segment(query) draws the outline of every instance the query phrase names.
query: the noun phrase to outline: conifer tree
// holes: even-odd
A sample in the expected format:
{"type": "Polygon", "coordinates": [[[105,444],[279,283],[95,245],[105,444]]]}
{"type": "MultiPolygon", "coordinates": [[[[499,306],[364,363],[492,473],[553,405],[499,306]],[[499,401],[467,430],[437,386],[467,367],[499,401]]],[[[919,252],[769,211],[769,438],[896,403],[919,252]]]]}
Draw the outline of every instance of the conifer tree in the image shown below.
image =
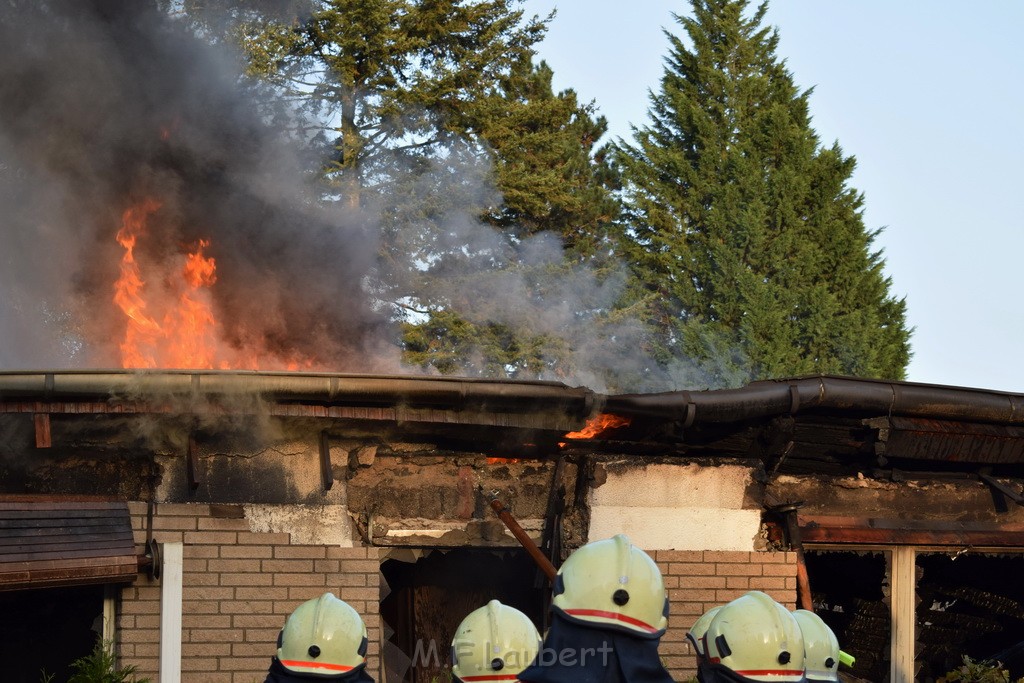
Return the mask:
{"type": "Polygon", "coordinates": [[[652,92],[648,125],[634,129],[632,144],[621,143],[617,157],[626,183],[628,218],[624,235],[634,275],[633,303],[649,326],[648,346],[663,372],[696,365],[704,385],[735,386],[753,379],[828,373],[892,379],[903,379],[910,352],[904,300],[892,296],[881,253],[872,247],[878,232],[864,228],[862,195],[848,184],[856,162],[836,145],[822,146],[809,120],[809,90],[800,91],[784,62],[777,57],[778,32],[764,25],[767,3],[751,8],[747,0],[691,0],[692,16],[675,16],[684,36],[665,31],[671,45],[659,91],[652,92]]]}
{"type": "MultiPolygon", "coordinates": [[[[613,245],[607,234],[620,209],[611,191],[614,179],[598,143],[607,126],[592,104],[580,103],[574,91],[553,92],[551,68],[534,60],[534,48],[546,29],[546,20],[524,17],[517,0],[317,0],[306,14],[274,19],[258,3],[229,0],[252,71],[277,89],[268,101],[279,115],[303,113],[294,119],[296,136],[320,149],[326,200],[343,202],[350,208],[376,212],[383,237],[373,294],[403,322],[406,361],[439,371],[506,376],[568,376],[572,346],[549,317],[527,313],[565,304],[566,282],[588,280],[582,290],[601,292],[590,280],[606,277],[613,245]]],[[[607,308],[584,300],[600,316],[607,308]]]]}

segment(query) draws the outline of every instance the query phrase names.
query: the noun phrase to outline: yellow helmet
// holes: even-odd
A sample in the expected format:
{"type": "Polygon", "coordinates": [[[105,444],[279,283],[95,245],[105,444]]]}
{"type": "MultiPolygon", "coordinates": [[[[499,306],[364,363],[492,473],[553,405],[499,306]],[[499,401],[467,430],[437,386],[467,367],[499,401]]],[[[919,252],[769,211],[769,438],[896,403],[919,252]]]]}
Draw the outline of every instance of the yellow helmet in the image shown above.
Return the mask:
{"type": "Polygon", "coordinates": [[[793,612],[800,628],[804,645],[806,681],[838,681],[838,671],[840,656],[840,647],[837,639],[831,628],[816,614],[807,610],[797,610],[793,612]]]}
{"type": "Polygon", "coordinates": [[[277,658],[281,665],[290,671],[298,673],[328,676],[337,676],[364,666],[368,644],[367,631],[363,620],[351,606],[330,593],[325,593],[320,597],[305,602],[295,609],[288,618],[278,638],[277,658]]]}
{"type": "Polygon", "coordinates": [[[704,636],[711,622],[720,610],[722,606],[716,606],[703,614],[694,624],[691,629],[687,632],[686,637],[691,643],[699,661],[705,658],[705,651],[704,636]]]}
{"type": "Polygon", "coordinates": [[[804,647],[799,626],[793,614],[763,592],[751,591],[723,606],[709,624],[705,637],[707,663],[712,667],[725,667],[742,681],[771,681],[777,683],[800,683],[804,673],[804,647]]]}
{"type": "Polygon", "coordinates": [[[532,622],[523,612],[503,604],[497,600],[491,600],[487,605],[475,610],[465,617],[458,627],[452,642],[452,673],[458,681],[470,682],[475,681],[516,680],[516,676],[531,664],[538,654],[541,642],[540,634],[532,622]]]}
{"type": "Polygon", "coordinates": [[[620,534],[612,538],[588,543],[571,554],[558,571],[553,588],[553,607],[567,618],[587,626],[618,630],[648,638],[660,638],[667,628],[668,600],[660,570],[651,557],[620,534]]]}

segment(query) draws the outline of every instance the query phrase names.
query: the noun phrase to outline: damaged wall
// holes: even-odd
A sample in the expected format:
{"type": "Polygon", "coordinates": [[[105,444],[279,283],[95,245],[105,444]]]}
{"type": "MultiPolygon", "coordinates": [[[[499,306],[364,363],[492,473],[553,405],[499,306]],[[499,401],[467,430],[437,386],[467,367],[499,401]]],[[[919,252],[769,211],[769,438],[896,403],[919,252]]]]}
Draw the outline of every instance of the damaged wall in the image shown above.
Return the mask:
{"type": "Polygon", "coordinates": [[[853,516],[857,517],[985,522],[1009,525],[1024,524],[1024,506],[1010,504],[1001,509],[991,487],[972,476],[942,479],[909,479],[893,481],[857,476],[842,477],[781,475],[774,478],[766,484],[766,494],[782,501],[802,501],[801,515],[853,516]]]}
{"type": "Polygon", "coordinates": [[[606,538],[624,532],[635,544],[647,549],[750,551],[764,548],[760,541],[761,505],[752,467],[736,465],[703,466],[698,464],[673,461],[654,463],[634,458],[603,460],[597,467],[604,473],[597,477],[591,499],[590,539],[606,538]]]}

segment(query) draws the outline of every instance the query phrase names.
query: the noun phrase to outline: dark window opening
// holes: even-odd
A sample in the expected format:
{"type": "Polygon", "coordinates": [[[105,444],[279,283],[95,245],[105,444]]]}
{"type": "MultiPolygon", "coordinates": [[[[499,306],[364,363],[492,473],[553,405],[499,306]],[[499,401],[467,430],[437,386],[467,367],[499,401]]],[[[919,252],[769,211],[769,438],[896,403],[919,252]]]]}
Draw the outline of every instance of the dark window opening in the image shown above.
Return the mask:
{"type": "Polygon", "coordinates": [[[0,592],[0,648],[3,671],[2,680],[6,683],[38,683],[43,680],[43,672],[53,676],[52,683],[66,683],[72,672],[70,666],[73,661],[90,654],[102,631],[104,587],[100,585],[0,592]]]}
{"type": "Polygon", "coordinates": [[[856,658],[854,667],[841,669],[860,678],[872,681],[883,681],[889,678],[890,624],[890,607],[883,588],[888,586],[886,554],[879,552],[820,551],[808,550],[805,555],[815,611],[835,632],[841,649],[856,658]]]}
{"type": "Polygon", "coordinates": [[[436,680],[447,680],[450,669],[450,647],[456,629],[466,615],[494,599],[524,612],[541,629],[547,591],[546,584],[538,585],[536,566],[525,552],[514,550],[455,549],[450,551],[434,551],[415,562],[388,560],[382,563],[381,571],[388,588],[383,587],[380,611],[385,640],[382,655],[386,683],[429,683],[436,680]]]}
{"type": "Polygon", "coordinates": [[[917,556],[917,649],[918,681],[933,681],[961,664],[963,654],[978,660],[999,660],[1010,672],[1010,680],[1016,680],[1024,675],[1024,580],[1024,555],[1010,555],[922,553],[917,556]]]}

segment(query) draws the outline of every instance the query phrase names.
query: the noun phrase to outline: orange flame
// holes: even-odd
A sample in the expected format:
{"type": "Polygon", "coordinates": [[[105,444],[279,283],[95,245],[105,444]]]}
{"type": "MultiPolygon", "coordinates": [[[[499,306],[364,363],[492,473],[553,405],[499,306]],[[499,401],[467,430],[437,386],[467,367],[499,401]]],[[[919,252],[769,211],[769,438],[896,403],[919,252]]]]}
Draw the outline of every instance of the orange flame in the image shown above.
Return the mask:
{"type": "Polygon", "coordinates": [[[156,366],[156,361],[152,354],[147,350],[161,334],[160,325],[145,313],[146,302],[142,296],[144,284],[139,267],[134,255],[134,248],[139,235],[143,233],[149,216],[159,208],[160,204],[152,199],[146,199],[138,205],[126,209],[122,216],[122,226],[115,237],[125,250],[120,267],[120,276],[115,284],[114,300],[128,318],[124,341],[120,345],[123,368],[147,368],[156,366]]]}
{"type": "Polygon", "coordinates": [[[631,419],[629,418],[607,413],[602,413],[589,420],[583,429],[577,432],[569,432],[564,437],[568,439],[591,439],[600,435],[605,431],[626,426],[631,423],[631,419]]]}
{"type": "Polygon", "coordinates": [[[186,255],[184,264],[178,276],[168,276],[166,285],[173,294],[161,321],[146,312],[149,303],[156,303],[168,297],[147,290],[141,267],[135,255],[135,248],[139,239],[145,235],[149,218],[162,206],[156,199],[148,198],[123,211],[121,227],[115,238],[125,251],[120,263],[120,275],[114,286],[114,301],[128,318],[124,338],[120,346],[122,365],[127,368],[175,367],[180,368],[214,368],[214,318],[208,289],[215,281],[215,259],[203,256],[203,250],[210,244],[202,239],[195,250],[186,255]]]}

